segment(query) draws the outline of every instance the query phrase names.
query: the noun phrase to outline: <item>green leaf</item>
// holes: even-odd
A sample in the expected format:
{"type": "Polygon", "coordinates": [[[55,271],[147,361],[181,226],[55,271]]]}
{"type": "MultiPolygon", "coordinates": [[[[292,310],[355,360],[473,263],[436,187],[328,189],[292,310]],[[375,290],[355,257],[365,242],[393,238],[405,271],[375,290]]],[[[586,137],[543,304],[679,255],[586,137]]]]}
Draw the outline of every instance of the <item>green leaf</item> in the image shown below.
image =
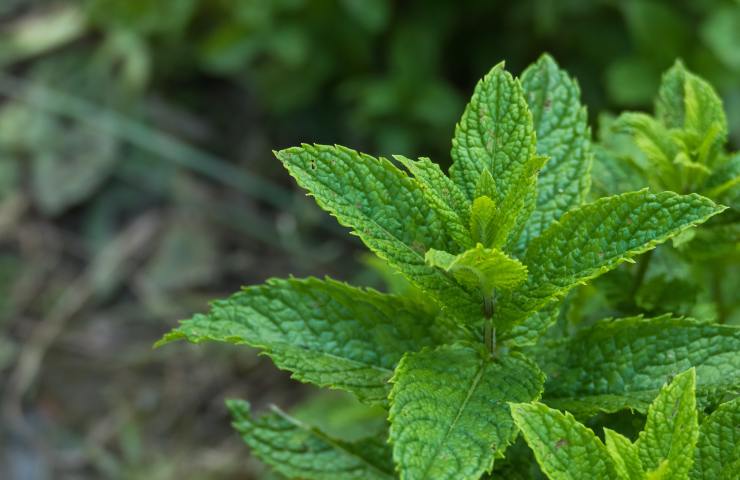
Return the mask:
{"type": "Polygon", "coordinates": [[[682,196],[671,192],[652,193],[644,190],[604,198],[570,211],[530,243],[523,260],[530,272],[526,282],[520,289],[500,298],[497,311],[500,324],[507,322],[517,323],[575,287],[608,271],[693,226],[701,223],[725,209],[710,200],[695,194],[682,196]]]}
{"type": "Polygon", "coordinates": [[[526,225],[528,219],[536,207],[536,188],[538,173],[548,159],[546,156],[534,155],[527,161],[519,175],[513,179],[508,194],[497,207],[495,222],[497,226],[496,235],[492,246],[501,247],[506,246],[509,251],[517,247],[518,241],[526,225]]]}
{"type": "Polygon", "coordinates": [[[492,468],[495,453],[499,454],[513,441],[516,433],[506,401],[530,401],[539,397],[544,378],[534,363],[518,353],[492,359],[489,354],[472,347],[461,345],[447,345],[434,349],[428,349],[404,356],[392,380],[390,419],[390,438],[393,445],[393,456],[403,479],[412,480],[423,479],[446,480],[477,479],[492,468]]]}
{"type": "Polygon", "coordinates": [[[483,196],[489,197],[491,199],[500,198],[495,182],[489,170],[485,169],[481,174],[476,185],[475,193],[473,198],[477,198],[483,196]]]}
{"type": "Polygon", "coordinates": [[[227,400],[227,405],[233,417],[233,425],[252,450],[253,454],[282,474],[290,478],[324,480],[328,478],[340,480],[389,480],[395,478],[390,449],[386,443],[380,439],[370,438],[349,442],[332,438],[322,432],[303,423],[274,407],[273,412],[256,419],[252,417],[249,403],[237,400],[227,400]]]}
{"type": "Polygon", "coordinates": [[[736,223],[716,224],[698,229],[693,237],[686,243],[678,246],[679,251],[684,255],[694,261],[698,261],[712,259],[716,259],[724,257],[725,261],[731,261],[732,258],[740,255],[740,222],[734,222],[736,223]]]}
{"type": "Polygon", "coordinates": [[[646,426],[636,442],[638,453],[644,469],[648,474],[659,470],[662,474],[659,478],[672,479],[687,479],[693,463],[695,448],[699,434],[699,429],[695,397],[696,371],[692,368],[676,376],[670,384],[663,387],[656,399],[648,409],[646,426]]]}
{"type": "Polygon", "coordinates": [[[385,159],[376,159],[343,147],[305,144],[301,147],[294,147],[275,153],[299,184],[313,195],[320,206],[335,216],[341,224],[353,228],[353,232],[376,254],[387,261],[413,283],[449,309],[453,314],[462,318],[481,315],[477,300],[445,274],[424,263],[424,255],[429,248],[455,252],[457,243],[447,229],[447,220],[429,205],[419,184],[385,159]]]}
{"type": "MultiPolygon", "coordinates": [[[[687,70],[681,61],[677,61],[663,76],[656,103],[656,114],[659,120],[669,128],[683,129],[692,134],[692,147],[698,147],[704,140],[709,139],[710,145],[706,147],[712,152],[716,153],[725,143],[727,136],[727,122],[721,99],[709,83],[687,70]]],[[[711,158],[713,153],[705,153],[705,157],[711,158]]]]}
{"type": "MultiPolygon", "coordinates": [[[[534,207],[534,196],[537,173],[547,157],[533,156],[527,163],[520,176],[516,178],[508,196],[502,199],[499,205],[488,194],[476,197],[472,205],[470,219],[470,230],[473,241],[480,242],[485,246],[499,248],[503,247],[518,237],[525,225],[525,221],[529,216],[534,207]]],[[[495,197],[497,190],[492,181],[487,179],[492,178],[488,172],[484,171],[476,188],[476,194],[488,192],[495,197]]]]}
{"type": "Polygon", "coordinates": [[[510,330],[503,331],[498,337],[501,342],[509,345],[518,347],[535,345],[537,342],[557,320],[562,302],[559,300],[555,300],[541,309],[533,313],[522,322],[513,326],[510,330]]]}
{"type": "Polygon", "coordinates": [[[677,167],[676,159],[683,153],[680,146],[665,126],[649,115],[642,113],[627,112],[622,114],[612,123],[612,128],[618,132],[629,133],[633,138],[635,143],[644,156],[647,163],[640,166],[650,185],[658,189],[667,190],[681,191],[682,185],[680,174],[677,167]]]}
{"type": "Polygon", "coordinates": [[[698,402],[703,406],[719,403],[725,396],[736,394],[740,388],[740,327],[712,325],[687,319],[663,316],[651,319],[637,317],[601,321],[568,339],[546,343],[538,351],[538,362],[548,376],[544,401],[551,405],[578,413],[589,414],[599,411],[612,412],[627,408],[645,412],[665,381],[691,367],[696,367],[698,402]]]}
{"type": "Polygon", "coordinates": [[[594,198],[621,193],[638,190],[646,186],[645,175],[641,162],[637,159],[643,155],[634,143],[631,134],[616,131],[613,127],[616,120],[612,115],[603,113],[598,116],[598,143],[594,143],[592,147],[594,156],[591,175],[592,179],[591,191],[594,198]]]}
{"type": "Polygon", "coordinates": [[[450,170],[450,177],[467,195],[470,200],[476,199],[476,187],[483,172],[487,171],[494,181],[496,197],[491,198],[499,207],[503,225],[499,229],[506,236],[518,222],[523,222],[527,218],[520,218],[520,212],[525,206],[527,199],[534,195],[536,174],[546,159],[536,156],[536,142],[532,119],[521,84],[508,73],[501,62],[491,70],[477,85],[473,95],[456,129],[452,149],[453,164],[450,170]]]}
{"type": "Polygon", "coordinates": [[[442,216],[447,220],[446,227],[459,245],[468,247],[471,243],[468,227],[470,212],[470,203],[465,195],[452,180],[447,177],[438,165],[427,158],[423,157],[415,161],[400,155],[392,156],[411,172],[422,190],[429,204],[442,216]]]}
{"type": "Polygon", "coordinates": [[[567,480],[620,479],[604,444],[597,438],[593,431],[576,421],[570,413],[564,413],[551,409],[540,403],[511,403],[511,412],[515,422],[533,452],[543,472],[552,480],[567,480]]]}
{"type": "Polygon", "coordinates": [[[740,412],[740,397],[722,404],[710,415],[703,420],[700,429],[700,434],[695,454],[691,478],[696,480],[731,479],[733,472],[737,474],[740,463],[740,412]]]}
{"type": "Polygon", "coordinates": [[[722,164],[717,167],[713,173],[707,180],[702,193],[708,197],[716,199],[725,196],[731,201],[740,197],[740,152],[736,152],[725,160],[722,164]]]}
{"type": "Polygon", "coordinates": [[[225,300],[214,302],[208,315],[196,315],[165,336],[158,345],[181,339],[195,343],[215,341],[249,345],[263,350],[279,368],[293,372],[293,378],[322,386],[350,391],[367,403],[385,403],[390,387],[387,383],[397,363],[404,353],[449,340],[450,332],[442,333],[445,329],[435,324],[434,315],[400,297],[382,294],[375,291],[355,288],[338,281],[311,279],[270,280],[266,284],[247,288],[225,300]]]}
{"type": "Polygon", "coordinates": [[[558,66],[552,57],[545,54],[522,73],[521,81],[532,116],[537,140],[536,149],[538,154],[550,157],[539,175],[537,183],[537,197],[536,208],[529,219],[520,241],[525,244],[538,235],[565,212],[583,203],[590,186],[590,174],[592,158],[589,127],[586,109],[580,104],[580,90],[577,82],[558,66]]]}
{"type": "Polygon", "coordinates": [[[637,448],[630,440],[617,432],[604,427],[606,446],[607,450],[613,461],[619,475],[626,480],[640,480],[645,478],[645,476],[637,448]]]}
{"type": "Polygon", "coordinates": [[[496,236],[498,228],[496,221],[496,206],[494,201],[489,196],[480,196],[473,200],[470,217],[470,236],[474,242],[482,244],[487,247],[493,246],[496,242],[496,236]]]}
{"type": "Polygon", "coordinates": [[[475,247],[456,256],[443,251],[433,250],[428,251],[426,257],[428,263],[453,275],[455,279],[470,289],[480,290],[485,295],[491,295],[494,289],[511,289],[521,285],[527,278],[527,269],[522,263],[508,256],[499,250],[486,248],[480,243],[475,247]]]}

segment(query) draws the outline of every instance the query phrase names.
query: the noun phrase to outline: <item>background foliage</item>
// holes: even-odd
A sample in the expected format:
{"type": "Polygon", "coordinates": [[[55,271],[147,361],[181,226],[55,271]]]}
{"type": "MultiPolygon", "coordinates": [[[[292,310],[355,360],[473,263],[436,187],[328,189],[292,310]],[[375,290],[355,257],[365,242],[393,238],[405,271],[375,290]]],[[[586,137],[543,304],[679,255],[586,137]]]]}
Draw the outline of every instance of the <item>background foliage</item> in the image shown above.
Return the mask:
{"type": "MultiPolygon", "coordinates": [[[[380,284],[380,276],[355,256],[356,245],[293,188],[269,150],[307,141],[344,144],[375,154],[427,155],[448,164],[450,135],[476,80],[502,58],[511,72],[519,72],[546,50],[579,81],[595,131],[599,112],[650,108],[662,74],[678,57],[717,88],[728,112],[731,151],[740,141],[740,3],[728,0],[671,1],[470,1],[253,0],[245,2],[194,0],[89,0],[71,1],[7,0],[0,4],[0,391],[4,419],[0,424],[0,476],[12,478],[173,478],[186,472],[190,478],[243,478],[245,471],[260,479],[258,463],[244,460],[244,449],[229,427],[222,397],[249,397],[257,410],[272,402],[287,408],[310,393],[255,356],[216,348],[150,350],[151,343],[178,318],[203,309],[206,301],[274,275],[324,273],[362,284],[380,284]]],[[[331,398],[338,406],[320,422],[336,425],[360,412],[342,400],[331,398]]],[[[315,419],[324,408],[303,407],[315,419]]]]}

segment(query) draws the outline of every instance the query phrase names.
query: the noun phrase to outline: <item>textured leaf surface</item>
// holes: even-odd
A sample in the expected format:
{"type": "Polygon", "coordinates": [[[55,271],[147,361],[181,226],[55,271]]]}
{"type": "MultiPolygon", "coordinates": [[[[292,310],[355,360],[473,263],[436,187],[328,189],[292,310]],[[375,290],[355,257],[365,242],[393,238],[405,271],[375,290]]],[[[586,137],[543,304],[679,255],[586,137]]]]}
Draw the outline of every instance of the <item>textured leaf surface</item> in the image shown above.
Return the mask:
{"type": "Polygon", "coordinates": [[[536,149],[538,154],[550,157],[539,175],[537,183],[537,197],[536,208],[530,217],[522,236],[523,244],[537,236],[553,221],[569,210],[583,202],[589,190],[591,165],[590,130],[588,126],[586,109],[580,104],[580,90],[577,82],[561,69],[549,55],[544,55],[522,73],[521,81],[532,116],[537,140],[536,149]]]}
{"type": "Polygon", "coordinates": [[[562,413],[539,403],[523,404],[511,404],[511,411],[515,422],[534,454],[543,472],[552,480],[572,480],[619,479],[618,475],[605,446],[596,436],[593,431],[576,421],[570,413],[562,413]]]}
{"type": "Polygon", "coordinates": [[[637,317],[602,321],[564,341],[549,343],[539,350],[539,363],[548,376],[544,401],[549,404],[575,412],[591,413],[598,411],[614,412],[624,408],[632,408],[644,413],[666,380],[692,367],[696,368],[698,401],[702,405],[715,404],[725,396],[740,390],[740,327],[711,325],[690,320],[664,316],[652,319],[645,319],[637,317]]]}
{"type": "Polygon", "coordinates": [[[530,401],[539,397],[544,378],[535,364],[518,353],[493,360],[476,348],[461,345],[450,345],[406,355],[394,374],[390,414],[393,456],[403,479],[458,480],[479,478],[483,472],[492,468],[495,453],[501,453],[514,438],[516,433],[506,401],[530,401]]]}
{"type": "Polygon", "coordinates": [[[496,213],[497,234],[494,240],[493,246],[500,247],[506,246],[508,251],[515,248],[530,216],[536,206],[536,189],[538,174],[549,157],[540,155],[533,155],[525,164],[517,176],[513,178],[508,193],[498,206],[496,213]]]}
{"type": "Polygon", "coordinates": [[[385,159],[377,159],[346,148],[321,145],[304,145],[275,153],[298,183],[315,197],[318,204],[337,218],[340,224],[351,227],[353,231],[370,249],[397,269],[412,282],[449,308],[452,313],[461,317],[478,316],[480,312],[477,300],[442,272],[426,264],[423,256],[429,248],[455,252],[457,244],[446,227],[446,219],[430,206],[422,190],[415,181],[385,159]]]}
{"type": "Polygon", "coordinates": [[[510,289],[516,287],[524,282],[527,276],[527,269],[521,262],[508,256],[499,250],[486,248],[479,244],[474,248],[457,255],[452,255],[447,252],[431,250],[427,253],[426,258],[429,264],[442,269],[451,274],[459,281],[471,289],[480,289],[484,295],[490,295],[494,289],[510,289]]]}
{"type": "Polygon", "coordinates": [[[410,171],[421,188],[428,202],[443,218],[447,219],[446,229],[459,245],[467,247],[472,244],[468,228],[470,213],[470,203],[465,195],[451,179],[444,174],[439,165],[424,157],[415,161],[399,155],[393,157],[410,171]]]}
{"type": "Polygon", "coordinates": [[[517,291],[500,300],[498,313],[502,318],[499,323],[521,321],[550,302],[553,298],[562,296],[575,286],[604,273],[695,225],[724,210],[710,200],[695,194],[681,196],[672,192],[651,193],[643,190],[604,198],[570,211],[530,243],[523,260],[529,270],[527,282],[517,291]]]}
{"type": "Polygon", "coordinates": [[[252,417],[249,404],[243,401],[231,400],[226,402],[233,418],[233,426],[242,436],[251,449],[253,454],[282,474],[290,478],[321,480],[331,479],[344,480],[387,480],[395,478],[392,465],[390,448],[383,440],[371,438],[354,442],[347,442],[333,438],[293,418],[278,410],[256,419],[252,417]]]}
{"type": "Polygon", "coordinates": [[[390,387],[387,383],[397,363],[406,352],[437,344],[437,340],[449,340],[449,334],[436,333],[434,315],[398,297],[352,287],[338,281],[311,279],[270,280],[266,284],[247,288],[227,299],[214,302],[208,315],[195,315],[163,338],[162,343],[182,339],[195,343],[215,341],[249,345],[261,349],[270,356],[278,367],[293,372],[293,377],[302,381],[350,391],[366,402],[384,403],[390,387]]]}
{"type": "Polygon", "coordinates": [[[740,397],[721,405],[702,422],[691,477],[697,480],[708,480],[726,478],[732,478],[733,473],[738,475],[740,464],[740,397]]]}
{"type": "Polygon", "coordinates": [[[515,325],[509,330],[504,331],[499,336],[499,341],[506,343],[513,346],[531,346],[536,344],[537,342],[557,320],[562,302],[563,301],[557,300],[538,311],[532,314],[521,323],[515,325]]]}
{"type": "Polygon", "coordinates": [[[626,480],[640,480],[645,478],[645,476],[639,456],[637,447],[627,438],[615,431],[606,428],[604,429],[606,448],[613,461],[618,474],[626,480]]]}
{"type": "Polygon", "coordinates": [[[648,410],[645,428],[640,434],[636,444],[643,468],[647,473],[660,471],[664,479],[687,479],[693,463],[694,451],[699,433],[695,396],[696,373],[693,368],[676,376],[670,384],[662,388],[659,394],[648,410]]]}
{"type": "Polygon", "coordinates": [[[468,196],[471,201],[475,198],[475,188],[483,171],[488,170],[495,182],[499,197],[493,199],[497,204],[501,204],[535,152],[535,135],[530,112],[520,83],[504,70],[503,62],[494,67],[476,86],[474,93],[457,126],[453,140],[452,154],[453,164],[450,170],[450,177],[468,196]]]}

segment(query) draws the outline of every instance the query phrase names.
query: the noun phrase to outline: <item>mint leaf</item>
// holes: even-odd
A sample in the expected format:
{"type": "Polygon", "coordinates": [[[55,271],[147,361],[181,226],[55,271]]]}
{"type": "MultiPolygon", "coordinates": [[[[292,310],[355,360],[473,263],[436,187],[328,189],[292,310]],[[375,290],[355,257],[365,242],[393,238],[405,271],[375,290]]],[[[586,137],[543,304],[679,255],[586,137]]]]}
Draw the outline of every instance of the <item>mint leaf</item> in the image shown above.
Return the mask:
{"type": "Polygon", "coordinates": [[[636,444],[639,456],[644,469],[649,476],[651,472],[660,471],[663,479],[687,479],[693,463],[694,450],[699,434],[695,396],[696,372],[693,368],[676,376],[670,384],[663,387],[657,397],[648,410],[645,429],[640,434],[636,444]]]}
{"type": "Polygon", "coordinates": [[[389,480],[395,478],[390,449],[381,439],[370,438],[353,442],[348,442],[332,438],[322,432],[303,423],[274,407],[273,412],[256,419],[252,417],[249,403],[237,400],[228,400],[227,405],[233,417],[233,425],[252,450],[253,454],[282,474],[290,478],[296,478],[322,480],[329,478],[340,480],[389,480]]]}
{"type": "Polygon", "coordinates": [[[588,125],[586,108],[580,104],[580,90],[577,82],[558,66],[552,57],[544,55],[522,73],[521,82],[532,116],[537,139],[536,148],[538,154],[550,157],[539,175],[537,183],[537,196],[536,207],[528,221],[520,241],[525,245],[533,238],[539,235],[553,221],[569,210],[583,203],[590,186],[590,174],[592,158],[590,139],[591,133],[588,125]]]}
{"type": "Polygon", "coordinates": [[[499,196],[493,199],[498,205],[509,194],[510,186],[524,168],[526,164],[535,153],[535,135],[531,117],[521,84],[504,70],[504,63],[499,63],[476,85],[473,95],[457,126],[453,140],[452,154],[453,164],[450,170],[450,177],[467,195],[470,200],[474,200],[475,188],[483,171],[488,170],[495,182],[499,196]]]}
{"type": "Polygon", "coordinates": [[[264,285],[249,287],[227,299],[214,302],[207,315],[196,315],[165,336],[159,344],[184,339],[194,343],[214,341],[248,345],[263,350],[279,368],[291,371],[295,379],[323,386],[350,391],[367,403],[384,403],[390,387],[387,383],[397,363],[404,353],[449,340],[450,332],[435,324],[435,315],[399,297],[382,294],[372,290],[360,289],[335,281],[311,279],[270,280],[264,285]]]}
{"type": "Polygon", "coordinates": [[[427,158],[423,157],[415,161],[400,155],[394,155],[394,158],[410,171],[421,188],[428,203],[442,216],[447,220],[446,227],[459,245],[468,247],[471,243],[468,227],[470,212],[470,203],[465,195],[452,180],[447,177],[438,165],[427,158]]]}
{"type": "Polygon", "coordinates": [[[707,180],[702,193],[711,198],[721,198],[726,197],[730,205],[736,208],[740,208],[733,205],[733,201],[737,204],[740,193],[740,152],[736,152],[728,157],[718,166],[707,180]]]}
{"type": "Polygon", "coordinates": [[[481,174],[476,185],[474,197],[476,199],[485,196],[490,198],[488,199],[495,199],[500,198],[495,182],[489,170],[485,169],[481,174]]]}
{"type": "Polygon", "coordinates": [[[533,452],[544,473],[552,480],[620,479],[605,446],[596,436],[593,431],[576,421],[570,413],[564,413],[551,409],[540,403],[511,403],[511,413],[517,426],[533,452]]]}
{"type": "Polygon", "coordinates": [[[386,260],[412,282],[456,315],[462,317],[479,315],[478,302],[450,278],[424,263],[424,254],[430,248],[454,252],[458,245],[447,229],[447,220],[430,206],[417,182],[412,179],[385,159],[377,159],[344,147],[305,145],[280,151],[275,153],[299,184],[313,195],[319,205],[337,218],[340,224],[350,227],[374,253],[386,260]]]}
{"type": "Polygon", "coordinates": [[[686,243],[677,246],[678,250],[684,255],[694,261],[700,261],[723,258],[730,260],[740,252],[740,222],[724,224],[720,223],[698,229],[691,239],[686,243]]]}
{"type": "Polygon", "coordinates": [[[470,235],[472,240],[487,247],[492,247],[496,242],[498,227],[496,220],[497,212],[497,208],[495,203],[489,196],[480,196],[473,200],[470,217],[470,235]]]}
{"type": "Polygon", "coordinates": [[[539,396],[544,378],[534,363],[518,353],[492,360],[489,354],[471,346],[449,345],[406,355],[399,365],[393,378],[393,387],[390,397],[390,439],[393,444],[394,459],[404,479],[418,479],[453,480],[476,479],[492,468],[495,453],[501,453],[513,440],[516,433],[506,401],[531,401],[539,396]]]}
{"type": "Polygon", "coordinates": [[[515,249],[528,220],[536,205],[536,188],[538,175],[540,170],[549,158],[541,155],[533,155],[524,165],[517,177],[513,178],[508,194],[497,207],[496,214],[497,233],[492,246],[501,247],[506,246],[508,251],[515,249]]]}
{"type": "Polygon", "coordinates": [[[645,476],[637,448],[630,440],[617,432],[604,427],[605,440],[606,448],[614,463],[616,469],[619,475],[626,480],[643,480],[645,476]]]}
{"type": "Polygon", "coordinates": [[[624,157],[613,152],[600,145],[594,145],[594,157],[592,169],[592,181],[591,190],[595,198],[642,189],[646,184],[641,170],[632,162],[627,161],[624,157]]]}
{"type": "Polygon", "coordinates": [[[478,289],[485,295],[492,295],[494,289],[511,289],[521,285],[527,278],[527,269],[522,263],[508,256],[499,250],[486,248],[479,243],[476,247],[468,250],[458,255],[453,255],[446,252],[431,249],[426,255],[426,259],[429,264],[439,268],[453,275],[455,279],[470,289],[478,289]]]}
{"type": "Polygon", "coordinates": [[[696,368],[698,403],[703,406],[719,403],[725,395],[740,391],[740,327],[712,325],[689,319],[674,318],[668,315],[651,319],[636,317],[602,321],[568,339],[546,343],[538,350],[538,362],[548,376],[544,400],[548,404],[584,414],[594,413],[598,411],[613,412],[626,408],[645,412],[665,381],[692,366],[696,368]]]}
{"type": "Polygon", "coordinates": [[[705,152],[702,156],[706,158],[711,158],[719,151],[726,141],[727,133],[727,122],[721,100],[710,84],[687,70],[681,61],[677,61],[663,76],[656,103],[656,116],[669,128],[683,129],[690,133],[688,140],[691,146],[695,148],[703,145],[705,152]]]}
{"type": "Polygon", "coordinates": [[[647,178],[650,185],[662,190],[682,191],[682,179],[678,167],[678,158],[686,155],[680,145],[663,124],[649,115],[642,113],[627,112],[623,114],[614,121],[612,127],[615,131],[628,133],[632,136],[635,143],[644,156],[646,161],[640,166],[643,173],[647,178]]]}
{"type": "Polygon", "coordinates": [[[559,300],[555,300],[541,309],[532,314],[519,324],[514,325],[511,329],[503,331],[499,338],[502,342],[512,346],[531,346],[535,344],[557,320],[562,302],[559,300]]]}
{"type": "Polygon", "coordinates": [[[651,193],[645,190],[603,198],[570,211],[531,242],[523,259],[529,270],[527,282],[518,290],[507,296],[502,296],[497,313],[502,321],[519,322],[577,285],[596,277],[649,250],[668,239],[724,210],[710,200],[695,194],[679,195],[672,192],[651,193]]]}
{"type": "Polygon", "coordinates": [[[724,479],[730,479],[737,474],[740,463],[740,412],[740,397],[722,404],[710,415],[704,419],[702,423],[691,475],[692,479],[701,480],[724,479]]]}

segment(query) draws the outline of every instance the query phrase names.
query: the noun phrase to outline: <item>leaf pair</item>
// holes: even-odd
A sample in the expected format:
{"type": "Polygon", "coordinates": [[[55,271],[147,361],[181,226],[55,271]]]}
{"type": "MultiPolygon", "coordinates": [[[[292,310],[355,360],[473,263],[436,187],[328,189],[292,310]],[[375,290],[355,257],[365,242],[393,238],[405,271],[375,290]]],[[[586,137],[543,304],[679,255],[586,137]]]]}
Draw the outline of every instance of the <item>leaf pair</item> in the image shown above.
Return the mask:
{"type": "Polygon", "coordinates": [[[513,418],[536,457],[544,473],[552,480],[590,478],[624,480],[655,479],[677,480],[686,479],[735,479],[740,465],[740,450],[736,447],[740,436],[736,429],[740,415],[740,400],[736,399],[722,405],[699,425],[694,392],[697,373],[693,368],[676,376],[670,384],[663,387],[648,410],[646,426],[635,442],[610,429],[604,429],[606,445],[589,429],[577,421],[568,413],[564,414],[539,403],[511,404],[513,418]]]}

